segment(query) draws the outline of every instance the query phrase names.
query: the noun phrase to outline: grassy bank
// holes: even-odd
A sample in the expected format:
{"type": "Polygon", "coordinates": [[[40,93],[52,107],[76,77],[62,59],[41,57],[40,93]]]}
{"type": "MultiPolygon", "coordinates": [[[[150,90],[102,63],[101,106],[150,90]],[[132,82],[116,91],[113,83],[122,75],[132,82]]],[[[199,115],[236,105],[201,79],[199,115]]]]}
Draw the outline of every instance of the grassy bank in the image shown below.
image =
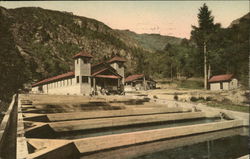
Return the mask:
{"type": "Polygon", "coordinates": [[[182,80],[180,81],[176,81],[176,83],[179,88],[192,89],[203,89],[203,83],[202,81],[190,80],[182,80]]]}
{"type": "Polygon", "coordinates": [[[179,80],[161,79],[163,80],[158,80],[158,82],[157,80],[158,84],[163,85],[176,86],[177,88],[192,89],[201,89],[205,88],[203,86],[203,81],[199,79],[200,80],[195,79],[179,80]]]}
{"type": "Polygon", "coordinates": [[[249,113],[249,107],[247,106],[238,105],[230,104],[213,103],[206,103],[207,106],[218,108],[229,110],[242,112],[249,113]]]}

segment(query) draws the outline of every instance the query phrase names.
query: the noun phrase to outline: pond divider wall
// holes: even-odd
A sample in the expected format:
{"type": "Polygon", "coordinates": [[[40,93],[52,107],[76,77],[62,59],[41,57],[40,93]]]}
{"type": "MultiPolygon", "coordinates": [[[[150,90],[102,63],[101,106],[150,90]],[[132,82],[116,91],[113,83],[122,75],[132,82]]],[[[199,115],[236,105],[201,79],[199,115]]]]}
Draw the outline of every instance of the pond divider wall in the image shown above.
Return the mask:
{"type": "Polygon", "coordinates": [[[18,159],[25,159],[28,155],[28,147],[25,135],[24,125],[22,112],[21,105],[20,97],[18,97],[17,106],[18,111],[17,120],[17,139],[16,146],[17,144],[16,157],[18,159]]]}
{"type": "MultiPolygon", "coordinates": [[[[76,158],[80,155],[87,154],[100,151],[138,145],[148,143],[152,143],[156,141],[161,141],[165,139],[171,139],[181,137],[191,137],[191,135],[197,135],[205,133],[213,132],[217,132],[223,130],[229,130],[232,128],[243,127],[243,120],[236,119],[234,120],[221,120],[221,121],[203,124],[199,124],[156,129],[126,133],[118,134],[107,135],[92,137],[70,140],[64,140],[67,142],[59,144],[56,144],[56,140],[54,146],[45,146],[44,149],[38,149],[32,153],[28,155],[27,139],[31,141],[33,138],[28,138],[26,139],[24,135],[24,127],[20,99],[18,101],[18,129],[17,133],[18,137],[17,154],[18,158],[59,158],[63,159],[70,158],[76,158]]],[[[53,129],[59,132],[64,131],[79,130],[86,129],[85,124],[91,129],[97,127],[102,128],[103,121],[100,123],[96,122],[83,124],[83,120],[76,120],[72,121],[54,122],[48,123],[44,123],[37,127],[32,130],[32,127],[28,133],[39,133],[42,131],[35,131],[40,129],[45,130],[50,126],[53,129]],[[75,128],[71,126],[75,124],[75,128]],[[94,123],[98,126],[96,126],[92,123],[94,123]]],[[[196,118],[202,118],[206,117],[207,110],[204,112],[189,112],[190,116],[188,115],[182,116],[186,113],[177,113],[170,118],[172,120],[176,120],[175,116],[180,120],[180,118],[188,118],[186,117],[193,118],[191,114],[195,114],[196,118]]],[[[143,117],[141,121],[146,123],[152,120],[157,120],[153,122],[158,122],[162,120],[166,120],[166,116],[171,114],[155,114],[155,116],[153,115],[145,121],[143,117]],[[159,119],[155,119],[156,116],[159,116],[159,119]]],[[[114,117],[108,121],[108,118],[96,119],[88,119],[85,121],[106,120],[107,125],[105,126],[110,126],[110,120],[113,127],[114,125],[114,121],[116,121],[119,127],[119,118],[114,117]]],[[[143,116],[136,116],[118,117],[121,119],[129,118],[132,119],[130,123],[126,120],[121,124],[131,124],[133,120],[134,121],[135,117],[142,117],[143,116]]],[[[39,139],[41,143],[45,142],[49,139],[39,139]]],[[[185,105],[179,105],[178,108],[185,107],[185,105]]],[[[144,115],[149,117],[151,115],[144,115]]]]}
{"type": "MultiPolygon", "coordinates": [[[[14,112],[15,106],[16,94],[14,94],[12,98],[12,100],[9,106],[7,111],[4,116],[3,119],[0,124],[0,151],[1,149],[0,153],[0,157],[4,156],[5,154],[6,156],[6,152],[2,150],[5,150],[3,149],[7,148],[7,145],[6,145],[8,141],[7,140],[11,138],[7,135],[10,134],[8,135],[13,135],[11,131],[10,133],[10,126],[12,121],[10,120],[13,119],[14,121],[13,117],[13,113],[16,113],[14,112]]],[[[8,144],[10,144],[9,142],[8,144]]]]}
{"type": "Polygon", "coordinates": [[[63,113],[43,114],[39,114],[31,116],[30,117],[28,112],[23,115],[28,116],[24,118],[25,120],[41,122],[45,122],[62,121],[68,121],[86,119],[105,118],[113,117],[132,116],[137,116],[142,115],[140,116],[147,115],[159,114],[174,113],[180,113],[187,112],[191,111],[187,109],[186,110],[181,108],[176,108],[172,107],[167,109],[161,108],[147,109],[149,108],[140,108],[140,110],[133,109],[129,108],[125,110],[111,110],[107,111],[105,110],[101,111],[85,112],[63,113]]]}
{"type": "Polygon", "coordinates": [[[162,140],[155,142],[151,142],[143,144],[139,144],[115,149],[111,149],[107,151],[102,151],[93,153],[85,154],[80,158],[82,159],[100,159],[98,158],[106,159],[115,158],[113,159],[120,158],[132,158],[138,156],[144,155],[145,154],[149,154],[162,151],[184,146],[191,145],[207,141],[211,141],[219,139],[236,135],[241,135],[243,132],[243,128],[232,128],[234,129],[220,130],[222,131],[211,132],[203,134],[194,135],[177,138],[171,139],[162,140]]]}
{"type": "Polygon", "coordinates": [[[233,120],[229,121],[224,121],[212,123],[205,124],[201,124],[186,126],[159,129],[143,131],[136,132],[130,133],[119,134],[103,136],[95,137],[91,137],[82,139],[78,139],[74,141],[79,151],[82,153],[92,152],[97,151],[119,147],[137,144],[141,143],[145,143],[159,140],[164,139],[190,135],[203,133],[228,129],[242,126],[242,120],[233,120]]]}

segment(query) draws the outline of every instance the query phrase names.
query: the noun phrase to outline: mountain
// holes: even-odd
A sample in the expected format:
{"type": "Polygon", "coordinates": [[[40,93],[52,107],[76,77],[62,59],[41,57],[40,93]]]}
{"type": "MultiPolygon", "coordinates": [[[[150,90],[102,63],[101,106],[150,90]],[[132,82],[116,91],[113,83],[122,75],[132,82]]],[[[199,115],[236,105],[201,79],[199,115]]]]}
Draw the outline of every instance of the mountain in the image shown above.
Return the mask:
{"type": "Polygon", "coordinates": [[[120,30],[120,32],[126,36],[128,36],[138,43],[139,46],[142,47],[147,50],[154,52],[159,50],[163,50],[167,43],[168,44],[180,44],[182,40],[181,38],[174,37],[170,36],[166,36],[158,34],[137,34],[131,31],[127,30],[120,30]]]}
{"type": "Polygon", "coordinates": [[[167,43],[179,43],[181,39],[173,37],[163,36],[155,34],[137,34],[133,32],[121,30],[115,30],[101,22],[94,19],[73,15],[72,13],[49,10],[36,7],[27,7],[12,9],[7,9],[0,6],[0,70],[2,74],[0,80],[5,85],[0,87],[0,92],[12,92],[21,87],[25,83],[29,83],[72,70],[72,56],[82,50],[89,52],[94,55],[94,59],[93,63],[108,59],[116,53],[127,58],[126,67],[127,73],[138,73],[144,71],[137,67],[143,62],[143,58],[146,54],[150,54],[156,50],[162,50],[167,43]]]}
{"type": "Polygon", "coordinates": [[[228,27],[230,28],[234,25],[238,25],[240,22],[240,21],[245,19],[246,21],[248,19],[249,21],[250,17],[250,12],[248,12],[248,13],[241,17],[237,19],[232,21],[228,27]]]}

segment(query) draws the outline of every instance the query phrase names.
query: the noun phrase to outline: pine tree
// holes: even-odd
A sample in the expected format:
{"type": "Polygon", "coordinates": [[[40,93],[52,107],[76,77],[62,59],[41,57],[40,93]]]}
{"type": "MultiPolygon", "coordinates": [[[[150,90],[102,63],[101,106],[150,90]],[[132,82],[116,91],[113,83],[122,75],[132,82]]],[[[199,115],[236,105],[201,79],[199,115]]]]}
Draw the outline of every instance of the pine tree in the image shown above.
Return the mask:
{"type": "Polygon", "coordinates": [[[191,38],[197,45],[200,49],[203,48],[204,64],[204,88],[207,89],[207,45],[211,36],[215,29],[214,21],[214,17],[211,15],[211,11],[209,10],[207,5],[204,3],[202,7],[199,9],[198,18],[198,27],[194,26],[192,26],[193,30],[191,32],[191,38]]]}

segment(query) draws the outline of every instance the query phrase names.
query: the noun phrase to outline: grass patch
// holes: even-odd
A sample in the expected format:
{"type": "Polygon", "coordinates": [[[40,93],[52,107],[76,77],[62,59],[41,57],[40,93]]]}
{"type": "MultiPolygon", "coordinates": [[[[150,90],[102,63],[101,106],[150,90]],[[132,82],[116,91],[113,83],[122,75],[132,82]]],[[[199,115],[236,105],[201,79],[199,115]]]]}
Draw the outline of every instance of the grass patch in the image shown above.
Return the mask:
{"type": "Polygon", "coordinates": [[[159,83],[157,84],[166,85],[176,84],[178,88],[193,89],[202,89],[204,88],[203,85],[204,84],[202,80],[193,80],[189,79],[185,80],[174,80],[172,81],[168,79],[169,80],[164,79],[166,80],[162,80],[156,81],[159,83]]]}
{"type": "Polygon", "coordinates": [[[182,81],[176,81],[176,85],[177,84],[179,88],[194,89],[203,89],[203,82],[201,81],[185,80],[180,80],[182,81]]]}
{"type": "Polygon", "coordinates": [[[229,110],[242,112],[249,113],[249,107],[245,106],[231,104],[227,104],[213,103],[207,103],[206,102],[207,106],[214,107],[218,108],[225,109],[229,110]]]}

